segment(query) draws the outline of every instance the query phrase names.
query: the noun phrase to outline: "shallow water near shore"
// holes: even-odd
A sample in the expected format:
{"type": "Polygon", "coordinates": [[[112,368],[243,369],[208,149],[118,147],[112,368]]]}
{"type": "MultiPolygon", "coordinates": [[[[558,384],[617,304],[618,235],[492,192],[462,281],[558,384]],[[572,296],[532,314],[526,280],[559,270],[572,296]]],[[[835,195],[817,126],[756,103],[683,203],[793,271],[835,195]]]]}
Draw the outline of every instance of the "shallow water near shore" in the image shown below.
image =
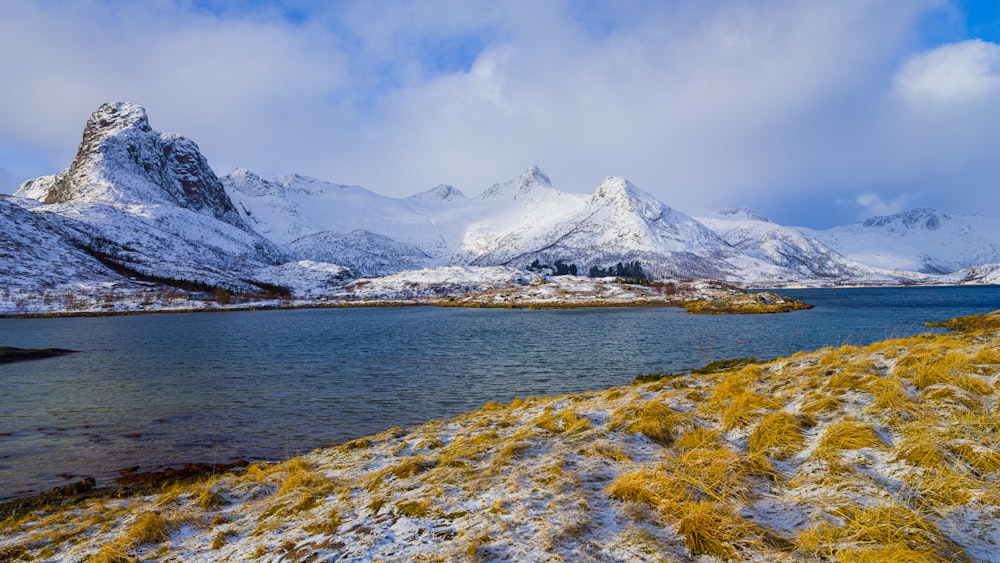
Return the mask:
{"type": "Polygon", "coordinates": [[[34,348],[57,347],[81,351],[69,356],[0,366],[0,499],[45,491],[81,476],[95,476],[99,484],[109,484],[119,469],[137,465],[144,469],[186,462],[224,463],[238,459],[277,459],[391,428],[455,415],[491,401],[506,402],[517,396],[555,394],[625,385],[638,373],[691,370],[713,360],[750,356],[767,359],[826,346],[864,343],[930,331],[922,323],[1000,308],[1000,287],[952,287],[932,288],[784,290],[785,294],[816,305],[812,310],[764,316],[694,316],[673,308],[614,308],[540,311],[417,307],[358,309],[328,309],[90,318],[0,320],[0,345],[34,348]]]}

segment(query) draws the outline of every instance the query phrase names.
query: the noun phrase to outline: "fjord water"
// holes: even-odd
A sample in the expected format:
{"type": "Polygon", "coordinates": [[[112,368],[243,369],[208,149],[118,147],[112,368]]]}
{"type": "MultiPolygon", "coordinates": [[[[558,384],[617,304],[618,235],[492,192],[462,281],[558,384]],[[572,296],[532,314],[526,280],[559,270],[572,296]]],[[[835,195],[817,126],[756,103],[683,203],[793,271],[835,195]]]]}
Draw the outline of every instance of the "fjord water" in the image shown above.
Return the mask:
{"type": "Polygon", "coordinates": [[[864,343],[930,331],[922,323],[1000,308],[999,287],[784,290],[786,294],[816,305],[814,310],[763,316],[693,316],[674,308],[612,308],[542,311],[416,307],[404,308],[326,309],[54,319],[0,320],[0,344],[28,348],[56,347],[80,350],[76,355],[0,366],[0,498],[41,492],[81,476],[93,476],[107,485],[121,468],[138,465],[145,470],[187,462],[276,459],[394,427],[455,415],[492,401],[507,402],[515,397],[592,390],[626,384],[638,373],[690,370],[713,360],[750,356],[766,359],[827,346],[864,343]]]}

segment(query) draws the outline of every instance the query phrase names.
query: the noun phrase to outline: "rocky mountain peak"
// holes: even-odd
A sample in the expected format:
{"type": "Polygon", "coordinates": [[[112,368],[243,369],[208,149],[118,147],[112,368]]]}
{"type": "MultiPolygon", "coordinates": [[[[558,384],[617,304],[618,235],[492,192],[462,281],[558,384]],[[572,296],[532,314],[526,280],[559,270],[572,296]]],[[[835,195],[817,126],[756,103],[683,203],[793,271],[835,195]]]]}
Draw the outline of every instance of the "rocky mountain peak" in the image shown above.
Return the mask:
{"type": "Polygon", "coordinates": [[[536,165],[530,165],[517,179],[495,184],[484,191],[481,197],[485,199],[508,193],[519,194],[526,194],[531,192],[537,187],[553,189],[552,183],[547,175],[536,165]]]}
{"type": "Polygon", "coordinates": [[[663,217],[664,213],[670,211],[668,207],[651,195],[643,191],[623,177],[609,176],[598,186],[591,197],[591,204],[610,207],[622,213],[631,213],[640,215],[649,221],[656,221],[663,217]]]}
{"type": "Polygon", "coordinates": [[[592,196],[593,200],[611,204],[628,206],[643,198],[640,190],[633,184],[623,177],[618,177],[610,176],[605,178],[595,190],[592,196]]]}
{"type": "Polygon", "coordinates": [[[84,134],[86,139],[88,134],[94,136],[105,136],[110,132],[132,127],[145,132],[152,132],[145,109],[140,105],[128,102],[109,102],[101,105],[91,116],[86,125],[84,134]]]}
{"type": "Polygon", "coordinates": [[[719,210],[718,215],[723,218],[731,220],[742,220],[766,222],[771,222],[768,218],[758,214],[748,207],[742,207],[719,210]]]}
{"type": "Polygon", "coordinates": [[[532,164],[523,172],[519,178],[520,185],[523,192],[525,187],[529,187],[533,184],[537,184],[550,187],[552,186],[550,179],[537,165],[532,164]]]}
{"type": "Polygon", "coordinates": [[[933,231],[939,229],[943,223],[951,220],[952,216],[945,212],[931,208],[918,208],[909,211],[887,216],[878,216],[867,219],[861,224],[865,227],[874,228],[885,228],[891,231],[912,230],[924,230],[933,231]]]}
{"type": "Polygon", "coordinates": [[[607,176],[597,188],[594,193],[595,198],[612,199],[627,199],[632,197],[632,193],[637,189],[628,180],[623,177],[611,176],[607,176]]]}
{"type": "Polygon", "coordinates": [[[446,184],[442,184],[423,192],[411,196],[416,199],[434,199],[448,201],[464,198],[464,193],[456,187],[446,184]]]}
{"type": "Polygon", "coordinates": [[[275,191],[280,192],[280,186],[266,180],[257,174],[245,168],[236,168],[235,170],[223,178],[224,183],[245,194],[256,197],[270,194],[275,195],[280,195],[280,193],[274,194],[275,191]]]}
{"type": "MultiPolygon", "coordinates": [[[[156,132],[150,125],[145,109],[139,105],[123,101],[102,104],[87,121],[76,157],[69,169],[55,176],[47,185],[44,203],[90,202],[111,205],[140,204],[171,204],[208,214],[241,228],[247,228],[226,193],[222,184],[194,142],[180,135],[156,132]]],[[[36,185],[31,193],[41,195],[36,185]]]]}

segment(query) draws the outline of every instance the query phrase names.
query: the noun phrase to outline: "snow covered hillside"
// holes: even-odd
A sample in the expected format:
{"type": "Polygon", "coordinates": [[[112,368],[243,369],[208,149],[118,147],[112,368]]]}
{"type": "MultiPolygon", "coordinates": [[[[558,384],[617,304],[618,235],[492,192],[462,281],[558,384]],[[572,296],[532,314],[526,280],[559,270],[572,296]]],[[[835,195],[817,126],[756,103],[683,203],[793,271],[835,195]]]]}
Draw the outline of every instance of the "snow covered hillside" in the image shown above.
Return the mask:
{"type": "Polygon", "coordinates": [[[462,265],[526,267],[534,262],[551,265],[560,260],[585,275],[593,268],[608,268],[620,263],[639,262],[647,275],[684,279],[707,278],[744,282],[787,282],[796,278],[793,271],[741,253],[698,222],[669,207],[622,178],[608,177],[590,196],[566,192],[554,186],[538,166],[531,166],[515,179],[493,185],[477,197],[467,197],[452,186],[443,186],[406,198],[389,198],[356,186],[345,186],[294,175],[266,180],[246,170],[238,170],[222,179],[245,220],[261,233],[279,243],[301,259],[336,262],[364,275],[380,275],[428,266],[462,265]]]}
{"type": "Polygon", "coordinates": [[[717,217],[698,217],[699,221],[717,233],[733,247],[742,253],[794,271],[803,279],[819,279],[848,281],[865,279],[870,283],[898,283],[902,281],[923,281],[929,277],[912,272],[894,271],[877,267],[848,258],[803,230],[776,224],[746,209],[721,211],[717,217]]]}
{"type": "Polygon", "coordinates": [[[110,282],[119,277],[93,257],[71,243],[62,231],[64,227],[59,221],[49,221],[12,202],[10,198],[0,197],[0,254],[0,285],[7,289],[26,286],[50,288],[87,280],[93,282],[110,282]]]}
{"type": "Polygon", "coordinates": [[[745,209],[696,220],[670,207],[622,177],[607,177],[589,195],[561,190],[536,165],[471,197],[451,185],[441,185],[406,198],[385,197],[362,187],[336,184],[294,174],[267,180],[243,168],[219,179],[193,141],[179,135],[154,131],[142,106],[118,102],[102,105],[87,121],[78,153],[67,170],[23,183],[12,197],[0,200],[0,217],[7,237],[1,242],[0,280],[25,290],[77,284],[132,283],[132,278],[175,285],[220,287],[251,291],[290,288],[294,296],[316,298],[338,294],[351,278],[384,276],[433,268],[443,275],[452,267],[507,268],[600,277],[625,271],[662,279],[723,281],[755,286],[924,283],[994,283],[1000,263],[1000,220],[921,209],[820,231],[776,225],[745,209]]]}
{"type": "Polygon", "coordinates": [[[951,214],[934,209],[921,208],[893,215],[876,217],[823,231],[805,231],[846,256],[861,263],[884,268],[916,271],[932,274],[947,274],[965,268],[987,264],[1000,263],[1000,220],[983,216],[951,214]]]}
{"type": "Polygon", "coordinates": [[[59,225],[63,243],[79,249],[119,272],[159,279],[185,280],[202,284],[252,288],[249,273],[260,267],[288,261],[287,253],[251,229],[233,206],[222,185],[195,144],[184,137],[152,130],[143,107],[126,103],[103,104],[88,120],[76,158],[66,171],[24,183],[9,200],[34,215],[36,224],[59,225]]]}

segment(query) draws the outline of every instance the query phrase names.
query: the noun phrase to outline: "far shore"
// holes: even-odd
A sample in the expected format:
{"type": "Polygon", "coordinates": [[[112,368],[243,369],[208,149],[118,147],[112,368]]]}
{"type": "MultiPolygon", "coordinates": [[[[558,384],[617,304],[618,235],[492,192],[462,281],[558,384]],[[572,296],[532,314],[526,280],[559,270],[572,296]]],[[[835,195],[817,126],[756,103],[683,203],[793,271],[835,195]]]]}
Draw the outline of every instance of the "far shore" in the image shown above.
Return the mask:
{"type": "MultiPolygon", "coordinates": [[[[91,311],[65,311],[33,313],[0,314],[0,319],[18,319],[100,317],[164,314],[213,313],[282,310],[405,307],[427,307],[489,309],[517,309],[540,310],[602,308],[662,307],[687,308],[693,315],[699,312],[686,307],[687,301],[680,299],[661,300],[657,299],[616,301],[608,300],[539,302],[529,301],[505,303],[473,301],[463,302],[452,298],[408,299],[381,299],[375,300],[322,302],[309,300],[302,302],[248,304],[244,305],[177,308],[91,311]]],[[[750,312],[766,314],[772,312],[762,310],[750,312]]],[[[734,311],[730,314],[740,314],[746,311],[734,311]]]]}

